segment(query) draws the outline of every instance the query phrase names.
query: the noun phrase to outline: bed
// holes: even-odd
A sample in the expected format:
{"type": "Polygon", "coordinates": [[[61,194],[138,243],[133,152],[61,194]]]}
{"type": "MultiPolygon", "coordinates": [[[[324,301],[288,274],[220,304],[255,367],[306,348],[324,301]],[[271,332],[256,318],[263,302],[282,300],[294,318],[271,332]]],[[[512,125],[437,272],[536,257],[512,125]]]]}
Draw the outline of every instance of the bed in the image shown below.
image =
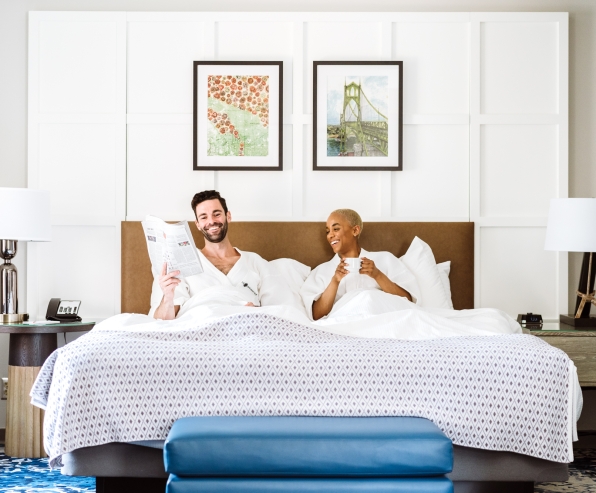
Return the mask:
{"type": "MultiPolygon", "coordinates": [[[[431,246],[437,262],[451,261],[450,282],[454,309],[473,308],[474,276],[474,223],[392,223],[366,223],[361,240],[362,247],[370,251],[387,250],[398,256],[403,255],[416,235],[431,246]]],[[[161,443],[145,441],[141,444],[125,443],[107,443],[95,446],[78,448],[62,456],[62,473],[70,475],[96,476],[98,492],[130,491],[134,487],[149,491],[163,491],[166,475],[163,468],[161,443]]],[[[485,493],[495,491],[532,492],[534,482],[563,481],[569,476],[566,463],[508,451],[498,451],[455,445],[454,450],[454,470],[450,476],[455,485],[455,491],[485,493]]],[[[255,251],[268,260],[279,258],[292,258],[312,267],[330,259],[332,253],[325,239],[324,224],[311,222],[232,222],[229,231],[232,244],[242,250],[255,251]]],[[[152,276],[141,225],[137,222],[122,222],[122,313],[148,313],[152,276]]],[[[191,225],[196,244],[201,249],[203,242],[195,227],[191,225]]]]}

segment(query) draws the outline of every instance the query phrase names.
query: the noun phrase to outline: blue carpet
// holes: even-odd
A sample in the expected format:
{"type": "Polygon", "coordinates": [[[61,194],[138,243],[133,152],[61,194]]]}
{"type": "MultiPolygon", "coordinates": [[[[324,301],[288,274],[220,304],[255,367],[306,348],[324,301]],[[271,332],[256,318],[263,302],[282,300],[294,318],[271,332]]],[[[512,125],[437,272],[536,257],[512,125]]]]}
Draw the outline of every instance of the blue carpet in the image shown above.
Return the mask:
{"type": "Polygon", "coordinates": [[[11,458],[0,452],[0,493],[23,493],[27,492],[54,493],[95,493],[95,478],[66,476],[61,474],[59,469],[49,470],[48,459],[33,459],[11,458]]]}

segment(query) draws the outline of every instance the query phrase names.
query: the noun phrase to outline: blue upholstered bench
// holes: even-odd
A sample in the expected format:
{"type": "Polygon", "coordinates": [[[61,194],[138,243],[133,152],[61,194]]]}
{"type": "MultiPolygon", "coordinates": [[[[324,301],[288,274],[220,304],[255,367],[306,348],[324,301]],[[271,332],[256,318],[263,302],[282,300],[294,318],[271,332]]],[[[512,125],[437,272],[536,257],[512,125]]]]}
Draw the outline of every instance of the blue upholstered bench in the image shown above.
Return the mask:
{"type": "Polygon", "coordinates": [[[215,492],[328,492],[347,493],[384,492],[449,493],[453,491],[452,483],[444,475],[452,471],[453,457],[451,441],[431,422],[423,418],[401,417],[339,418],[331,417],[189,417],[175,422],[165,443],[164,450],[165,469],[170,475],[166,493],[215,492]]]}

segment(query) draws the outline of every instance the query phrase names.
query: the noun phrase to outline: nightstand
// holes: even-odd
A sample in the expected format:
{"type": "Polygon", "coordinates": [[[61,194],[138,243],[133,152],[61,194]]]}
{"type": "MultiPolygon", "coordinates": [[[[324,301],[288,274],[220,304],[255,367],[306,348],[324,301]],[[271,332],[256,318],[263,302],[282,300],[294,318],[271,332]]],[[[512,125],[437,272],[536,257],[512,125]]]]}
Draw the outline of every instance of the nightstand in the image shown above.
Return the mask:
{"type": "Polygon", "coordinates": [[[577,368],[578,376],[581,387],[596,387],[596,328],[593,330],[578,330],[571,326],[556,322],[554,323],[545,323],[542,330],[531,330],[531,334],[541,338],[546,342],[564,351],[574,362],[577,368]]]}
{"type": "Polygon", "coordinates": [[[46,323],[8,324],[0,324],[0,333],[9,333],[9,363],[5,451],[6,455],[16,457],[38,458],[46,456],[43,445],[43,410],[30,404],[30,392],[33,384],[45,360],[57,347],[57,333],[89,331],[96,323],[89,321],[80,322],[45,324],[46,323]]]}

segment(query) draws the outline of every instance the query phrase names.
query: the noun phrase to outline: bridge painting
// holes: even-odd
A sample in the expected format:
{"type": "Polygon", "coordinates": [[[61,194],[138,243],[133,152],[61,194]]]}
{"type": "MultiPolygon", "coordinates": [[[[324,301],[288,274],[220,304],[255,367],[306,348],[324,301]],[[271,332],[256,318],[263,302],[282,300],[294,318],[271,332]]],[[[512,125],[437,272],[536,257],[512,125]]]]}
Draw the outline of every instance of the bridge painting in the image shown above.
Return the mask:
{"type": "Polygon", "coordinates": [[[389,151],[388,132],[389,124],[388,117],[389,85],[388,76],[329,76],[327,80],[327,157],[387,157],[389,151]]]}

